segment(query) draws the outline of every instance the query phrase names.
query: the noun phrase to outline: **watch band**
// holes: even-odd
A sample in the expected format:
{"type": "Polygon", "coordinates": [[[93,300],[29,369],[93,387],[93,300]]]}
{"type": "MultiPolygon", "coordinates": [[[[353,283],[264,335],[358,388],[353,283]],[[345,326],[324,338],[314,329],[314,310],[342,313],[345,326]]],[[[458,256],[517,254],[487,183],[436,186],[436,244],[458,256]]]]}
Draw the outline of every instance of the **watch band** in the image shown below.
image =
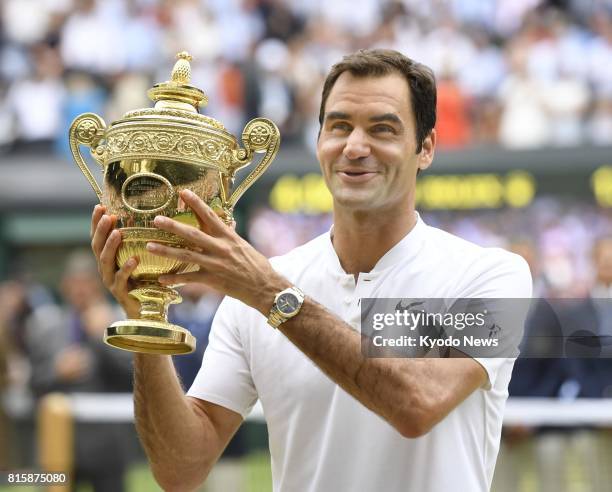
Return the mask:
{"type": "Polygon", "coordinates": [[[273,306],[270,313],[267,321],[273,328],[277,329],[280,325],[282,323],[287,320],[283,317],[282,317],[276,308],[276,306],[273,306]]]}
{"type": "Polygon", "coordinates": [[[280,292],[275,296],[274,303],[269,313],[267,321],[272,327],[276,329],[284,322],[298,314],[303,304],[306,295],[299,289],[295,285],[280,292]],[[280,296],[287,293],[291,293],[299,300],[299,304],[296,310],[289,315],[281,312],[277,305],[278,300],[280,296]]]}

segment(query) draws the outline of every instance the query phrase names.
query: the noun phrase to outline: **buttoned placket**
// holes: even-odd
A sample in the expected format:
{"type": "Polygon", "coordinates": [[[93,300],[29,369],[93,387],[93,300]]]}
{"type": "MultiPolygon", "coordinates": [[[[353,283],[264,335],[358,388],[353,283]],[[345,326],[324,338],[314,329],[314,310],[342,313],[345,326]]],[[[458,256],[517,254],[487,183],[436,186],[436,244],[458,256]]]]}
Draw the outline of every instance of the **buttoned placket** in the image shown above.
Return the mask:
{"type": "Polygon", "coordinates": [[[356,331],[360,332],[361,310],[361,299],[369,297],[372,290],[374,275],[366,273],[361,273],[355,283],[354,278],[351,278],[351,295],[345,297],[345,318],[348,322],[356,331]]]}
{"type": "Polygon", "coordinates": [[[342,316],[344,320],[348,321],[352,314],[352,306],[354,297],[355,289],[355,285],[354,276],[347,274],[342,274],[339,279],[341,288],[341,306],[342,316]]]}

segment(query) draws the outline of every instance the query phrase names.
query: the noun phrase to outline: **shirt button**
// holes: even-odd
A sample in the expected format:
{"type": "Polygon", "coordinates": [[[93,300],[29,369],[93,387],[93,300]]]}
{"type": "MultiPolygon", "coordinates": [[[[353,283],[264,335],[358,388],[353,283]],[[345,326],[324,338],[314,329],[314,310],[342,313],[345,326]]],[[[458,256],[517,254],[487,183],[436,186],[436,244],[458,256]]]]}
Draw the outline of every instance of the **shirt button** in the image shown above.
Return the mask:
{"type": "Polygon", "coordinates": [[[347,297],[344,298],[344,302],[347,304],[350,304],[352,302],[352,298],[347,296],[347,297]]]}

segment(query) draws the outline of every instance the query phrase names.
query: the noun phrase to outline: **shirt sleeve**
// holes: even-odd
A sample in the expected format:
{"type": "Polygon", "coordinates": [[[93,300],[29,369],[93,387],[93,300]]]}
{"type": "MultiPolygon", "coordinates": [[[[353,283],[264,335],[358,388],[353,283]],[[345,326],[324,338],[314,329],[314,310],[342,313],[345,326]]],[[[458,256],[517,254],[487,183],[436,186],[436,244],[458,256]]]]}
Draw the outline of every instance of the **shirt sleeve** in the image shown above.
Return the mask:
{"type": "MultiPolygon", "coordinates": [[[[483,258],[480,264],[482,271],[472,282],[468,293],[461,297],[500,299],[507,309],[514,311],[505,313],[505,318],[511,318],[511,329],[516,331],[510,334],[502,335],[504,339],[503,343],[504,353],[513,352],[509,347],[511,343],[516,345],[516,354],[523,335],[525,321],[532,293],[532,280],[529,268],[525,260],[519,256],[502,250],[494,249],[501,255],[493,254],[488,258],[483,258]],[[504,303],[503,299],[509,299],[504,303]]],[[[504,357],[501,353],[497,356],[485,357],[472,357],[487,371],[488,381],[482,389],[489,390],[496,386],[498,376],[509,363],[513,364],[516,357],[504,357]]],[[[507,387],[508,381],[503,381],[503,385],[507,387]]]]}
{"type": "Polygon", "coordinates": [[[219,306],[213,321],[208,345],[204,353],[202,365],[187,395],[222,406],[240,414],[244,418],[249,414],[258,397],[249,366],[245,349],[237,321],[238,312],[244,310],[244,306],[237,300],[226,297],[219,306]]]}

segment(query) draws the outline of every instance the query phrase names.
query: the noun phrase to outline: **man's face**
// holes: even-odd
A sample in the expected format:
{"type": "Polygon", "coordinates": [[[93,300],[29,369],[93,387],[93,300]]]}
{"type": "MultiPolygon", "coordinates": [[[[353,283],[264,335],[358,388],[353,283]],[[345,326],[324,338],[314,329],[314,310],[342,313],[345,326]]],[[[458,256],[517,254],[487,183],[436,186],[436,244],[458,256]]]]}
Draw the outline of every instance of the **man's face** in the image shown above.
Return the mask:
{"type": "Polygon", "coordinates": [[[599,241],[596,246],[595,255],[595,265],[597,273],[597,277],[598,281],[606,285],[612,285],[612,239],[607,238],[599,241]]]}
{"type": "Polygon", "coordinates": [[[356,77],[345,71],[338,78],[327,99],[323,124],[317,146],[317,156],[327,185],[334,199],[334,207],[356,211],[389,210],[399,208],[408,211],[413,204],[417,169],[425,169],[432,162],[435,143],[435,132],[425,139],[421,153],[416,154],[417,144],[408,84],[403,76],[398,73],[377,77],[356,77]]]}
{"type": "Polygon", "coordinates": [[[61,283],[61,288],[62,294],[66,303],[78,311],[83,311],[88,307],[99,302],[103,296],[99,278],[92,272],[75,272],[64,276],[61,283]]]}

